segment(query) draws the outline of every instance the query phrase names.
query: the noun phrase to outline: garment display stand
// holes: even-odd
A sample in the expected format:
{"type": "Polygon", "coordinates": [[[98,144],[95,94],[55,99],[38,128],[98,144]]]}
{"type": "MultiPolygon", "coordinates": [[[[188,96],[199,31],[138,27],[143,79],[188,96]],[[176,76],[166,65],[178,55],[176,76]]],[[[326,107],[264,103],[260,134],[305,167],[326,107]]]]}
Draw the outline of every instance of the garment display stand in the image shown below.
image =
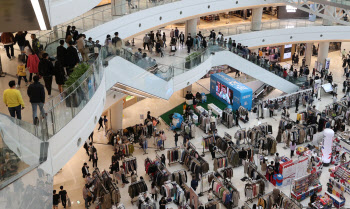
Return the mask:
{"type": "Polygon", "coordinates": [[[222,173],[222,175],[225,180],[228,179],[229,179],[229,182],[232,182],[233,172],[233,168],[230,166],[226,167],[220,168],[218,170],[219,173],[222,173]],[[227,177],[228,176],[230,177],[227,177]]]}
{"type": "Polygon", "coordinates": [[[187,182],[187,173],[185,169],[180,169],[182,170],[178,170],[171,173],[171,180],[176,182],[178,185],[182,185],[183,182],[187,182]]]}
{"type": "Polygon", "coordinates": [[[242,128],[238,130],[237,130],[234,136],[234,137],[237,141],[236,143],[238,147],[241,143],[240,141],[243,140],[243,144],[246,144],[246,141],[248,144],[247,137],[247,133],[246,128],[242,128]]]}
{"type": "MultiPolygon", "coordinates": [[[[123,165],[127,175],[128,173],[129,175],[129,172],[131,177],[131,172],[134,171],[137,177],[137,161],[136,157],[132,157],[130,158],[125,158],[122,162],[123,165]],[[132,163],[132,164],[130,167],[129,164],[132,163]]],[[[128,177],[128,175],[125,176],[128,177]]]]}
{"type": "Polygon", "coordinates": [[[138,207],[141,208],[153,209],[157,209],[156,205],[156,201],[152,198],[148,196],[147,192],[142,192],[144,193],[139,194],[138,199],[138,207]],[[148,200],[146,203],[146,199],[148,198],[148,200]]]}
{"type": "Polygon", "coordinates": [[[232,199],[229,201],[225,201],[223,200],[227,198],[226,197],[224,198],[223,194],[232,196],[233,195],[233,191],[231,191],[226,187],[224,183],[220,181],[217,177],[214,176],[212,183],[213,190],[213,194],[219,199],[226,208],[232,208],[232,203],[233,205],[232,199]],[[224,192],[218,192],[222,190],[224,190],[224,192]],[[217,187],[214,188],[214,186],[215,186],[217,187]],[[216,181],[216,185],[215,183],[216,181]]]}
{"type": "Polygon", "coordinates": [[[195,191],[190,187],[185,184],[182,184],[182,189],[183,187],[184,191],[189,192],[189,197],[190,203],[186,202],[191,206],[194,206],[194,208],[198,208],[199,202],[199,198],[195,191]]]}
{"type": "Polygon", "coordinates": [[[181,159],[181,149],[178,145],[177,147],[173,147],[169,149],[168,148],[167,155],[169,161],[168,165],[170,166],[171,164],[180,163],[181,159]],[[174,153],[177,152],[177,154],[174,153]]]}
{"type": "Polygon", "coordinates": [[[130,193],[129,193],[131,200],[131,204],[134,205],[132,204],[138,200],[139,193],[140,194],[148,191],[148,189],[146,183],[142,180],[139,181],[135,182],[130,184],[129,187],[128,191],[132,191],[134,192],[130,193]],[[130,187],[134,187],[133,189],[130,187]],[[137,191],[133,191],[135,189],[137,191]],[[136,198],[138,199],[135,199],[136,198]]]}
{"type": "Polygon", "coordinates": [[[253,199],[257,198],[263,195],[264,195],[265,190],[265,183],[263,179],[253,180],[249,178],[248,177],[248,182],[245,186],[245,194],[247,198],[247,193],[251,193],[251,197],[248,197],[246,201],[249,202],[247,201],[253,202],[253,199]],[[260,190],[256,191],[258,189],[253,189],[257,187],[259,187],[259,189],[260,190]],[[249,190],[252,192],[247,192],[247,190],[249,190]],[[260,188],[262,185],[264,188],[260,188]],[[255,191],[255,193],[253,192],[255,191]]]}
{"type": "Polygon", "coordinates": [[[217,156],[214,159],[214,171],[217,171],[218,167],[219,168],[227,167],[228,166],[228,162],[226,154],[225,154],[219,149],[216,150],[216,151],[220,156],[215,155],[217,156]]]}
{"type": "Polygon", "coordinates": [[[207,136],[202,138],[202,144],[203,148],[202,155],[200,156],[205,157],[205,153],[208,152],[209,152],[209,144],[216,143],[215,137],[213,135],[209,135],[207,136]]]}
{"type": "Polygon", "coordinates": [[[205,193],[209,191],[210,189],[210,183],[212,182],[209,182],[209,176],[215,176],[215,172],[206,172],[208,173],[204,173],[202,174],[201,183],[201,187],[200,191],[201,190],[199,194],[199,196],[203,196],[204,194],[205,193]],[[209,186],[209,188],[205,189],[204,188],[204,181],[207,180],[208,180],[209,186]]]}
{"type": "Polygon", "coordinates": [[[184,191],[175,181],[171,181],[169,180],[165,182],[164,183],[160,190],[160,194],[164,196],[168,203],[173,202],[180,205],[184,203],[185,201],[185,196],[186,196],[184,191]]]}

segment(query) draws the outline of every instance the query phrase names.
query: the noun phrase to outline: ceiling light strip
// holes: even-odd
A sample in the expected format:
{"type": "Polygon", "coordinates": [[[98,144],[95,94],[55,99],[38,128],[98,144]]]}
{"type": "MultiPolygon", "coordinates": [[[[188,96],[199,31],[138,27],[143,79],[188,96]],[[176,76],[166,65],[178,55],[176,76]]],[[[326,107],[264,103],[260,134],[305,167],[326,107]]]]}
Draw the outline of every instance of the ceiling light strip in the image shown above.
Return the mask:
{"type": "Polygon", "coordinates": [[[44,18],[40,5],[39,0],[31,0],[32,5],[38,22],[41,30],[47,30],[47,29],[44,18]]]}

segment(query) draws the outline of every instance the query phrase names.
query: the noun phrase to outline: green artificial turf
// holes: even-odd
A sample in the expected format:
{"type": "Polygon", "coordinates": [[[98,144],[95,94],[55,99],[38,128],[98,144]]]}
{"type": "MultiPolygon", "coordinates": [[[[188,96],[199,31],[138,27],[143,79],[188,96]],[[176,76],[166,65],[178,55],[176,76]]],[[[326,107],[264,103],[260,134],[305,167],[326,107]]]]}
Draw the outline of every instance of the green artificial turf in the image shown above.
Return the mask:
{"type": "MultiPolygon", "coordinates": [[[[205,109],[208,110],[207,105],[211,103],[215,104],[216,106],[222,110],[224,110],[227,106],[226,104],[217,99],[212,95],[211,94],[207,94],[207,102],[203,103],[198,103],[197,106],[201,106],[205,109]]],[[[169,125],[172,119],[169,118],[169,115],[171,115],[174,113],[178,113],[182,115],[183,113],[183,104],[186,102],[184,102],[172,109],[165,113],[160,116],[164,121],[165,123],[169,125]]],[[[194,110],[193,105],[191,105],[191,109],[194,110]]],[[[197,114],[196,112],[195,114],[197,114]]]]}

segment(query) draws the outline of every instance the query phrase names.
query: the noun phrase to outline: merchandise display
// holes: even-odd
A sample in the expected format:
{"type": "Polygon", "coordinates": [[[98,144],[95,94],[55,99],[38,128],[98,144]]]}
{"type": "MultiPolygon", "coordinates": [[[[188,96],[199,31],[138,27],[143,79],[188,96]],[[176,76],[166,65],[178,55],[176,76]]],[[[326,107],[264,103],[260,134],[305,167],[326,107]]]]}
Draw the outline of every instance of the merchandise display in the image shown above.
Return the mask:
{"type": "Polygon", "coordinates": [[[299,202],[310,196],[314,193],[317,193],[322,191],[322,186],[320,183],[319,179],[321,175],[322,171],[317,171],[314,173],[312,173],[300,178],[294,179],[292,185],[292,191],[291,196],[299,202]]]}
{"type": "Polygon", "coordinates": [[[122,161],[122,164],[126,174],[128,174],[132,172],[133,171],[137,172],[137,159],[134,157],[130,158],[127,158],[122,161]]]}
{"type": "Polygon", "coordinates": [[[280,174],[282,174],[283,178],[283,186],[291,185],[293,180],[294,179],[302,177],[308,174],[307,172],[309,161],[309,159],[306,155],[306,157],[301,157],[298,159],[293,161],[293,160],[288,161],[283,163],[280,163],[280,167],[279,170],[280,174]]]}
{"type": "Polygon", "coordinates": [[[272,207],[275,203],[279,208],[288,209],[299,209],[304,207],[300,204],[301,203],[296,202],[281,191],[278,189],[273,189],[273,191],[266,194],[260,197],[259,197],[258,201],[257,208],[272,208],[272,207]]]}
{"type": "Polygon", "coordinates": [[[327,184],[327,189],[326,193],[333,201],[333,203],[336,208],[340,208],[344,206],[346,200],[344,196],[344,192],[347,192],[344,185],[343,185],[338,181],[333,178],[330,178],[328,183],[327,184]]]}
{"type": "Polygon", "coordinates": [[[181,150],[179,147],[176,147],[168,149],[167,153],[167,157],[169,161],[169,165],[175,163],[180,162],[181,158],[182,151],[181,150]]]}

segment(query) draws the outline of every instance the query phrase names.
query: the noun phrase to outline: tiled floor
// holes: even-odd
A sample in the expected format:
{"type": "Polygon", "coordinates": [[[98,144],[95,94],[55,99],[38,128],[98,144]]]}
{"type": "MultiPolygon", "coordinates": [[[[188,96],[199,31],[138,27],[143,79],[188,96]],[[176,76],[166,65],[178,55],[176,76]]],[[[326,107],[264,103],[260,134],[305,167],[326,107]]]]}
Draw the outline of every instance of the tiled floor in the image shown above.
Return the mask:
{"type": "MultiPolygon", "coordinates": [[[[81,167],[86,161],[92,170],[92,163],[88,162],[88,158],[83,147],[62,169],[54,178],[54,189],[58,189],[62,184],[68,192],[72,202],[72,208],[84,208],[82,194],[82,189],[84,182],[81,172],[81,167]],[[78,205],[77,201],[81,202],[78,205]]],[[[158,116],[170,109],[183,102],[185,100],[181,97],[182,91],[177,92],[167,101],[156,99],[145,99],[123,110],[123,127],[127,127],[141,122],[139,119],[139,114],[146,114],[147,111],[151,111],[151,115],[158,116]]],[[[113,147],[107,144],[103,131],[99,132],[95,130],[94,139],[99,156],[99,168],[108,170],[111,161],[110,161],[113,151],[113,147]]],[[[139,176],[143,176],[150,187],[149,177],[145,175],[143,162],[146,157],[155,158],[155,152],[153,148],[153,139],[149,139],[149,144],[148,155],[143,155],[142,149],[136,148],[134,155],[138,161],[138,167],[137,172],[139,176]]],[[[342,75],[343,71],[341,67],[341,60],[338,52],[333,52],[328,55],[331,59],[331,71],[334,75],[334,79],[336,83],[341,84],[344,78],[342,75]]],[[[245,124],[241,123],[240,126],[248,128],[258,124],[260,122],[267,122],[273,126],[273,135],[276,136],[280,114],[274,118],[268,118],[258,121],[254,113],[251,113],[249,123],[245,124]]],[[[244,176],[243,167],[234,168],[234,177],[232,180],[234,186],[241,192],[240,205],[244,203],[245,199],[243,190],[245,184],[239,180],[244,176]]],[[[174,146],[173,133],[169,131],[168,126],[162,123],[158,128],[166,132],[167,139],[164,147],[169,148],[174,146]]],[[[198,151],[202,152],[201,138],[206,135],[198,127],[196,130],[196,138],[190,141],[196,146],[198,151]]],[[[130,204],[130,198],[127,192],[128,187],[121,188],[122,199],[121,202],[128,208],[137,208],[130,204]]],[[[317,109],[321,110],[332,101],[330,95],[322,96],[322,101],[316,101],[315,104],[317,109]]],[[[193,92],[200,92],[204,91],[203,87],[208,88],[209,84],[209,80],[204,80],[197,81],[203,86],[197,84],[193,84],[193,92]]],[[[237,129],[236,127],[229,129],[222,125],[218,126],[218,132],[222,137],[225,131],[233,136],[237,129]]],[[[324,192],[326,189],[326,183],[329,177],[328,168],[324,168],[322,173],[321,180],[324,192]]],[[[278,151],[282,157],[284,155],[289,156],[290,152],[282,148],[285,144],[278,144],[278,151]]],[[[186,168],[179,164],[175,164],[168,168],[170,172],[186,168]]],[[[210,170],[213,170],[211,157],[206,153],[205,159],[210,163],[210,170]]],[[[288,195],[290,194],[290,187],[279,188],[288,195]]],[[[203,203],[207,202],[207,197],[205,195],[199,199],[203,203]]],[[[296,116],[292,107],[291,118],[295,120],[296,116]]],[[[267,191],[271,191],[274,187],[270,184],[267,191]]],[[[338,98],[342,97],[343,93],[339,89],[339,94],[338,98]]],[[[170,207],[176,208],[175,204],[167,206],[170,207]]],[[[308,200],[301,202],[306,205],[308,200]]],[[[315,57],[312,57],[312,63],[314,63],[315,57]]],[[[280,93],[276,92],[274,96],[278,96],[280,93]]],[[[181,137],[178,142],[183,142],[181,137]]],[[[348,202],[346,207],[350,206],[348,202]]],[[[349,196],[346,193],[345,197],[349,196]]],[[[272,159],[271,155],[269,158],[272,159]]]]}

